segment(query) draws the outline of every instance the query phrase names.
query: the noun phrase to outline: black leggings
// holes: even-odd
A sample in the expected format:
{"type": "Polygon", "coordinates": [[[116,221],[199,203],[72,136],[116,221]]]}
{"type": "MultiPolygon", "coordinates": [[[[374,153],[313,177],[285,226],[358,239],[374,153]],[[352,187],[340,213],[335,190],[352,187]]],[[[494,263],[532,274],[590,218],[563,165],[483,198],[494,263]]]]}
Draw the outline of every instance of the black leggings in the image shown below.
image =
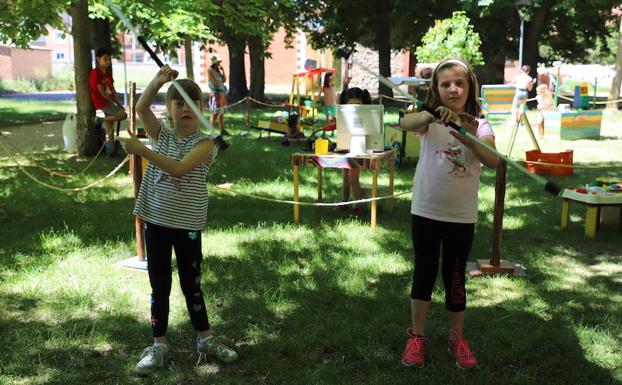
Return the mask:
{"type": "Polygon", "coordinates": [[[438,269],[440,253],[442,248],[442,276],[445,289],[445,301],[447,310],[454,312],[464,311],[466,307],[465,278],[466,263],[470,252],[474,235],[474,224],[455,223],[438,221],[418,216],[412,214],[412,238],[415,255],[415,266],[413,274],[413,281],[411,291],[411,298],[426,301],[430,301],[438,269]]]}
{"type": "Polygon", "coordinates": [[[173,229],[145,222],[145,239],[148,262],[148,273],[152,290],[151,299],[151,324],[154,337],[160,337],[166,334],[168,324],[169,308],[169,299],[172,281],[172,269],[171,265],[172,253],[174,247],[177,262],[180,285],[184,294],[189,315],[194,328],[199,332],[210,329],[201,286],[201,232],[178,229],[173,229]]]}

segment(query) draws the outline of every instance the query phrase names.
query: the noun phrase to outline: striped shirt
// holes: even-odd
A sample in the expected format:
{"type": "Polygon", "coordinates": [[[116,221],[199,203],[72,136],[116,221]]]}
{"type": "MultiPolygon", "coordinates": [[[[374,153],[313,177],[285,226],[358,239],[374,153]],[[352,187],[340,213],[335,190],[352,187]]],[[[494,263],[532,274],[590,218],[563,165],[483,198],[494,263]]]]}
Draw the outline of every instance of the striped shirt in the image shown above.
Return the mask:
{"type": "MultiPolygon", "coordinates": [[[[197,166],[181,178],[173,177],[150,162],[147,167],[136,202],[135,208],[133,213],[147,222],[170,228],[198,231],[202,230],[206,222],[208,203],[208,193],[206,183],[209,168],[215,157],[215,151],[209,162],[197,166]]],[[[180,161],[185,156],[201,141],[211,139],[206,136],[202,136],[197,132],[180,139],[176,138],[174,130],[168,127],[162,122],[157,142],[150,141],[155,151],[160,154],[180,161]]]]}

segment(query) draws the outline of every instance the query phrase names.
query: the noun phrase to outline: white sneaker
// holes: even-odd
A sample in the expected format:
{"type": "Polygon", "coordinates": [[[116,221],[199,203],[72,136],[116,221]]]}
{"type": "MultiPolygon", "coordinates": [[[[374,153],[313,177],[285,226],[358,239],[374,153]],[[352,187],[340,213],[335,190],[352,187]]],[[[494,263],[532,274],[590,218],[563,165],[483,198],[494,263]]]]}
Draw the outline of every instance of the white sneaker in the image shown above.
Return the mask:
{"type": "Polygon", "coordinates": [[[227,363],[235,361],[238,359],[238,353],[226,345],[223,337],[211,336],[205,339],[197,338],[197,351],[199,354],[199,362],[206,356],[210,356],[215,358],[222,362],[227,363]]]}
{"type": "Polygon", "coordinates": [[[152,345],[146,348],[141,352],[140,357],[140,361],[135,365],[134,371],[139,374],[148,374],[159,368],[164,366],[165,363],[168,359],[169,353],[169,349],[167,345],[159,344],[161,345],[152,345]]]}

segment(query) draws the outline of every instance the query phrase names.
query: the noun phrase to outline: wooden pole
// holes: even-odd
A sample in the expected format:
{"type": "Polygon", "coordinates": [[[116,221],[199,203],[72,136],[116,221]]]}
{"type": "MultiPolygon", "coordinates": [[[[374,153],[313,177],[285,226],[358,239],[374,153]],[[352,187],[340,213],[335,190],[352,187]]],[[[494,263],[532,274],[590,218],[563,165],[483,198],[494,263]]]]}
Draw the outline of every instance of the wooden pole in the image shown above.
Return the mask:
{"type": "Polygon", "coordinates": [[[504,211],[504,202],[506,190],[506,178],[507,166],[506,162],[500,159],[498,165],[496,173],[495,196],[494,216],[493,223],[492,255],[490,259],[490,264],[494,266],[499,266],[500,262],[500,248],[502,236],[503,219],[504,211]]]}
{"type": "MultiPolygon", "coordinates": [[[[131,172],[133,177],[135,198],[137,198],[142,181],[143,172],[142,169],[142,160],[140,156],[133,154],[131,157],[131,172]]],[[[135,229],[138,261],[143,262],[145,261],[145,245],[142,219],[137,216],[135,218],[135,229]]],[[[136,100],[136,83],[131,81],[130,88],[129,103],[130,121],[129,119],[130,130],[133,134],[137,134],[136,121],[136,113],[135,108],[136,100]]]]}
{"type": "Polygon", "coordinates": [[[513,274],[515,270],[514,264],[508,261],[502,260],[500,254],[503,226],[504,203],[506,188],[506,178],[507,164],[503,159],[499,159],[499,161],[496,172],[495,197],[495,203],[493,225],[492,254],[489,260],[485,259],[478,259],[477,261],[479,270],[485,274],[513,274]]]}

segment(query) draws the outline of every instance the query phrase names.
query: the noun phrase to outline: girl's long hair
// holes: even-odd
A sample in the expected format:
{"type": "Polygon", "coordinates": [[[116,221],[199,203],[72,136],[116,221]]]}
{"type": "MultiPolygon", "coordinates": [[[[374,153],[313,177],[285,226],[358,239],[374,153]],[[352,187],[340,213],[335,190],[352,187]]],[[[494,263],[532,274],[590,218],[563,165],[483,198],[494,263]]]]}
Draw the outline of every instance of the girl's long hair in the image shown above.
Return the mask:
{"type": "Polygon", "coordinates": [[[430,86],[425,99],[426,104],[433,109],[442,106],[438,89],[438,82],[439,72],[446,69],[458,67],[465,71],[469,87],[468,96],[465,105],[465,112],[475,117],[480,117],[482,110],[479,100],[479,86],[475,74],[468,64],[459,59],[446,59],[439,63],[434,70],[430,86]]]}
{"type": "Polygon", "coordinates": [[[330,88],[331,86],[329,80],[335,75],[331,72],[329,72],[324,75],[323,89],[324,88],[330,88]]]}

